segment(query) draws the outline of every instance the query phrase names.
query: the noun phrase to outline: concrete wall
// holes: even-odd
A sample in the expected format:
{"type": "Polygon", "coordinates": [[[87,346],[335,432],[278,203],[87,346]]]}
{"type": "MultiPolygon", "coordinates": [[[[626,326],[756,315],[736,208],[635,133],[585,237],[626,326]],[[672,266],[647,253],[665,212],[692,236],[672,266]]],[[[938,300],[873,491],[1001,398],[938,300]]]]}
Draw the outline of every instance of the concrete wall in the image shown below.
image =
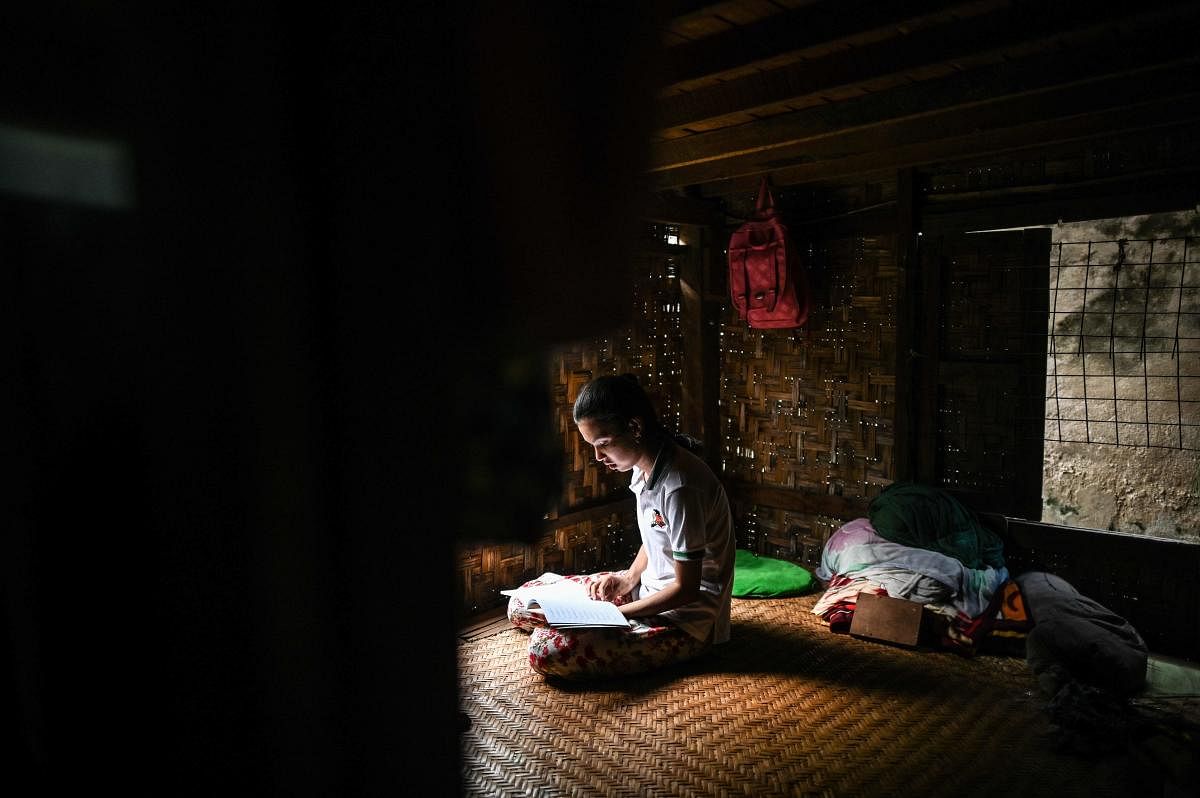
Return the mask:
{"type": "Polygon", "coordinates": [[[1043,479],[1043,522],[1200,542],[1200,429],[1187,428],[1200,422],[1200,317],[1200,266],[1186,266],[1183,292],[1178,289],[1180,260],[1200,261],[1200,238],[1184,242],[1179,238],[1200,235],[1200,210],[1055,225],[1053,229],[1050,282],[1052,294],[1051,353],[1047,358],[1047,433],[1043,479]],[[1054,418],[1082,416],[1083,401],[1063,398],[1083,396],[1085,387],[1088,395],[1176,400],[1149,403],[1149,410],[1137,411],[1137,405],[1092,399],[1087,402],[1088,423],[1049,421],[1054,418]],[[1137,286],[1146,284],[1149,239],[1156,239],[1150,285],[1161,289],[1138,293],[1137,286]],[[1121,260],[1115,241],[1126,238],[1122,277],[1114,283],[1115,268],[1093,266],[1121,260]],[[1141,422],[1175,419],[1181,406],[1183,426],[1148,426],[1141,422]],[[1086,293],[1077,286],[1088,258],[1092,264],[1086,293]],[[1182,380],[1144,376],[1177,372],[1182,380]],[[1118,377],[1088,377],[1055,375],[1101,374],[1106,371],[1118,377]],[[1148,309],[1151,321],[1144,326],[1138,310],[1148,309]],[[1174,289],[1169,289],[1164,278],[1173,271],[1174,289]],[[1181,433],[1185,448],[1159,448],[1176,444],[1181,433]],[[1059,442],[1058,437],[1094,443],[1059,442]],[[1073,242],[1110,242],[1090,246],[1073,242]],[[1081,356],[1079,331],[1085,333],[1081,356]],[[1163,313],[1155,316],[1155,302],[1163,313]],[[1111,344],[1115,354],[1103,351],[1111,344]]]}

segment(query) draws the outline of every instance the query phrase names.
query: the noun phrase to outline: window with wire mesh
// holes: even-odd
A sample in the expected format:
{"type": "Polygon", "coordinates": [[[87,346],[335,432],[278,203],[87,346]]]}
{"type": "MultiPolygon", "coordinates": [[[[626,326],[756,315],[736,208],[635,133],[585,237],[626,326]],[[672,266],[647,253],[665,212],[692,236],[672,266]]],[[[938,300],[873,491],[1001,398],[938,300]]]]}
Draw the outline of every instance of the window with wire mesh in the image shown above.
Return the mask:
{"type": "Polygon", "coordinates": [[[1050,306],[1045,433],[1046,441],[1200,451],[1200,239],[1190,236],[1054,242],[1050,266],[1050,306]]]}

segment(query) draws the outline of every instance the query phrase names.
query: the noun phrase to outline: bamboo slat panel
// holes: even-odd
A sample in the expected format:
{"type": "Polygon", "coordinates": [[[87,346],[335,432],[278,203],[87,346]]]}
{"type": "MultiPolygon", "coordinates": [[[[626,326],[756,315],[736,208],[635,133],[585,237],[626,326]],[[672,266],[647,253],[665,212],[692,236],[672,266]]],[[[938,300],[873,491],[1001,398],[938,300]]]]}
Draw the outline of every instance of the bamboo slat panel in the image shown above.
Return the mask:
{"type": "Polygon", "coordinates": [[[735,502],[733,507],[737,523],[738,546],[764,556],[793,561],[812,570],[818,566],[823,549],[830,536],[848,520],[824,515],[801,513],[758,505],[735,502]]]}
{"type": "MultiPolygon", "coordinates": [[[[555,515],[565,514],[582,505],[628,496],[629,474],[610,473],[596,463],[592,450],[584,443],[573,422],[572,407],[581,387],[593,377],[607,374],[634,373],[655,402],[665,424],[678,427],[683,386],[679,265],[689,249],[678,241],[678,226],[648,223],[634,269],[635,279],[630,288],[631,322],[606,336],[564,344],[548,355],[547,372],[555,425],[565,454],[562,494],[555,515]]],[[[460,612],[467,616],[505,603],[498,590],[515,586],[546,571],[568,574],[627,567],[636,553],[638,537],[635,518],[630,514],[557,527],[552,519],[547,522],[547,534],[531,547],[519,544],[485,544],[462,549],[458,556],[460,612]]],[[[622,309],[614,309],[614,317],[620,318],[622,309]]]]}
{"type": "Polygon", "coordinates": [[[722,336],[722,406],[724,413],[724,473],[731,478],[838,495],[872,496],[893,479],[893,426],[895,411],[895,354],[898,275],[895,264],[894,236],[857,236],[831,240],[813,248],[809,271],[814,303],[806,327],[795,330],[754,330],[727,308],[722,336]]]}
{"type": "Polygon", "coordinates": [[[683,377],[683,339],[680,322],[681,294],[678,269],[688,250],[687,245],[665,243],[678,240],[678,228],[667,225],[648,225],[645,245],[633,270],[637,277],[629,295],[633,309],[632,322],[603,337],[561,345],[551,354],[550,379],[557,427],[566,455],[563,496],[560,505],[562,513],[590,501],[621,494],[628,484],[628,474],[613,474],[596,464],[592,450],[581,440],[572,418],[572,406],[582,386],[595,376],[633,373],[651,397],[664,424],[678,429],[681,413],[683,377]]]}
{"type": "Polygon", "coordinates": [[[830,633],[810,612],[816,598],[734,601],[733,639],[694,662],[664,672],[591,685],[555,686],[528,669],[525,634],[512,629],[459,645],[460,704],[472,723],[462,740],[465,793],[478,796],[822,796],[828,798],[856,796],[1120,796],[1145,793],[1134,763],[1125,755],[1092,761],[1055,752],[1037,686],[1022,659],[908,651],[830,633]]]}
{"type": "Polygon", "coordinates": [[[633,512],[616,512],[606,518],[562,526],[553,529],[532,545],[516,544],[481,545],[460,551],[458,567],[460,609],[464,615],[472,615],[504,604],[507,600],[498,590],[515,587],[545,572],[564,574],[589,573],[601,570],[628,567],[636,554],[640,540],[633,512]]]}

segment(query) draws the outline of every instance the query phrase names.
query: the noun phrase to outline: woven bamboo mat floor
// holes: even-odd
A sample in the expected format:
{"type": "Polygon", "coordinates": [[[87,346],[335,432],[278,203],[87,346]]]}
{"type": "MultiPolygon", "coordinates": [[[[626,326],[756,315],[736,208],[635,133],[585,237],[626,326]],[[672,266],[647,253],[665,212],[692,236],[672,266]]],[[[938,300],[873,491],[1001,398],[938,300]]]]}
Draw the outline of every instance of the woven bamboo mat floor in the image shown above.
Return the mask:
{"type": "Polygon", "coordinates": [[[472,724],[463,737],[464,793],[483,796],[818,796],[834,798],[857,796],[1123,796],[1148,794],[1137,764],[1128,754],[1092,760],[1054,751],[1051,727],[1035,682],[1022,659],[982,656],[969,659],[948,653],[911,651],[831,633],[810,611],[817,597],[733,601],[733,639],[695,661],[666,672],[587,685],[550,683],[527,667],[525,635],[511,628],[464,640],[458,645],[461,704],[472,724]]]}

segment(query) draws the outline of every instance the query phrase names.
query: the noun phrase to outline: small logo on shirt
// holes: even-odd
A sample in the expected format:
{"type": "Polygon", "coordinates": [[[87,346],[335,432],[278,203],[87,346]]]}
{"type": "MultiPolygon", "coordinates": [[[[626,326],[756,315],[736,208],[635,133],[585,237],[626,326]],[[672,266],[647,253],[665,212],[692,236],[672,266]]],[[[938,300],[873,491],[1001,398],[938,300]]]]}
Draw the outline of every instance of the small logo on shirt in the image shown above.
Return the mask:
{"type": "Polygon", "coordinates": [[[661,528],[665,528],[667,524],[659,509],[654,509],[651,524],[652,527],[661,528]]]}

